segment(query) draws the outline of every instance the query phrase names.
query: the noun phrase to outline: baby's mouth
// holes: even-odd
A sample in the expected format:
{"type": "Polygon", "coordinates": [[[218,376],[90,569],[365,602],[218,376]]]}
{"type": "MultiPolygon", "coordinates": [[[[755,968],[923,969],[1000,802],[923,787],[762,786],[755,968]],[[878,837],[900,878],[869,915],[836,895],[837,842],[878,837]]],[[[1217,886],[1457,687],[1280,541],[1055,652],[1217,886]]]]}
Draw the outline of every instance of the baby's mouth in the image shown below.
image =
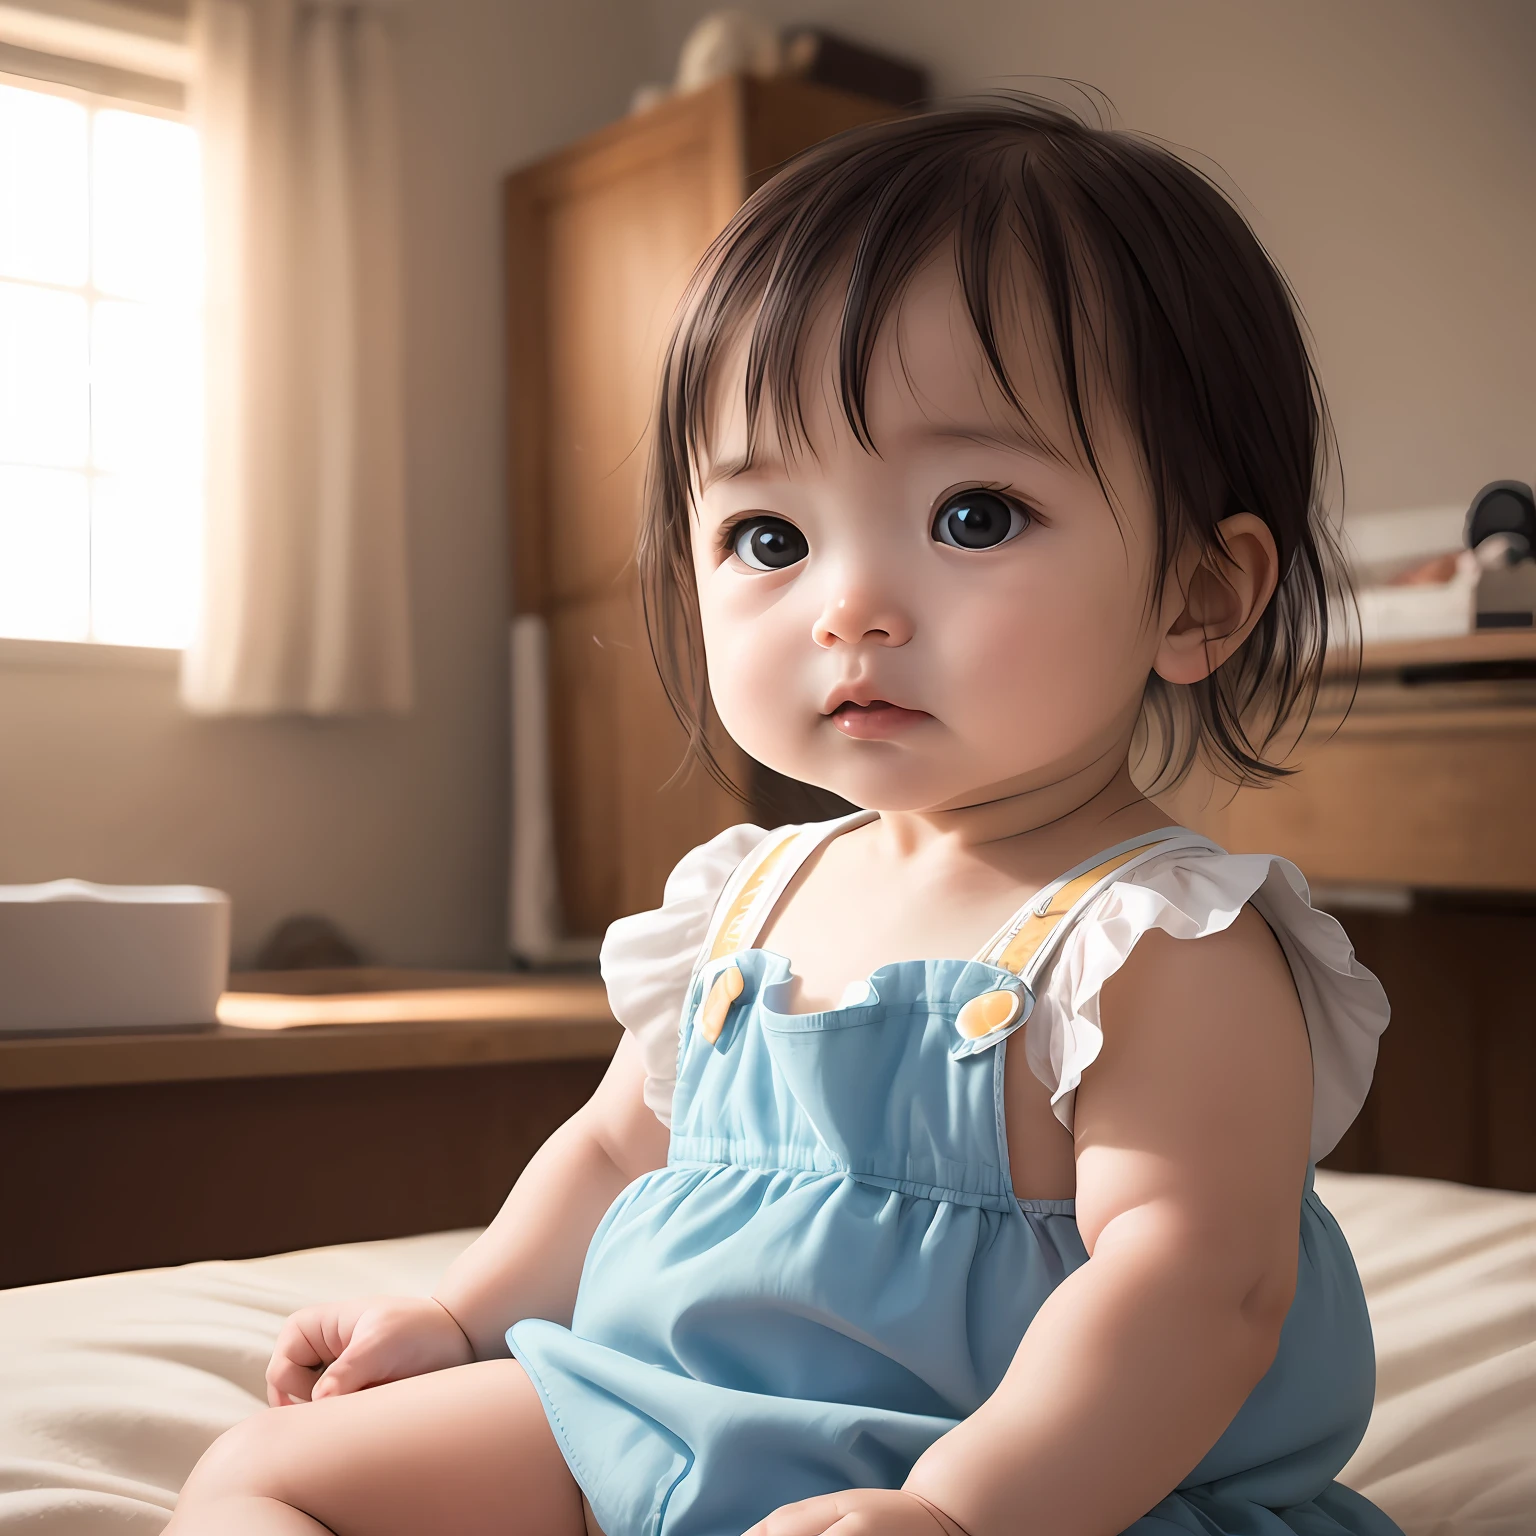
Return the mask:
{"type": "Polygon", "coordinates": [[[846,701],[837,706],[829,716],[838,730],[850,738],[869,740],[889,739],[933,718],[924,711],[908,709],[876,698],[865,705],[846,701]]]}

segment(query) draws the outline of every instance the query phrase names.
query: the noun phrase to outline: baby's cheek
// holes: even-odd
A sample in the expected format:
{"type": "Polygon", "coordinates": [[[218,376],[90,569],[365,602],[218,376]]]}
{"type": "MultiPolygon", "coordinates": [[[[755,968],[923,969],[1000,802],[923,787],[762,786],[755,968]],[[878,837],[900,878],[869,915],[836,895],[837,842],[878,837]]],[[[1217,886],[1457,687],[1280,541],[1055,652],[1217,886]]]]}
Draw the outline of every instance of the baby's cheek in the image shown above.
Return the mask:
{"type": "Polygon", "coordinates": [[[1006,612],[994,609],[985,643],[971,650],[968,666],[959,654],[952,656],[946,670],[963,685],[949,689],[952,709],[963,697],[972,725],[1006,754],[1019,759],[1017,771],[1056,761],[1095,739],[1140,698],[1145,669],[1138,666],[1133,619],[1127,600],[1102,604],[1075,600],[1058,589],[1036,591],[1006,612]]]}
{"type": "Polygon", "coordinates": [[[731,622],[729,615],[706,615],[704,627],[706,658],[714,707],[729,736],[748,754],[775,767],[797,737],[805,731],[807,706],[804,686],[779,622],[759,614],[750,623],[731,622]]]}

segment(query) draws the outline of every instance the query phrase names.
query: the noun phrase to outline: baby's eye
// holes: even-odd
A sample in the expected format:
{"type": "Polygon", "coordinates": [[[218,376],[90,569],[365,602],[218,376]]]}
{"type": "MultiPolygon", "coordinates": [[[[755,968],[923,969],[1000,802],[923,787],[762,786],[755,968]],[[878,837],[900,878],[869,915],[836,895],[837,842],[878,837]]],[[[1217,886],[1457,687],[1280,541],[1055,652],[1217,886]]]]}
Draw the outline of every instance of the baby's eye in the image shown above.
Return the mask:
{"type": "Polygon", "coordinates": [[[1030,519],[1026,511],[997,492],[980,489],[969,489],[950,496],[937,511],[931,534],[936,541],[959,549],[975,550],[995,547],[1015,537],[1029,525],[1030,519]]]}
{"type": "Polygon", "coordinates": [[[792,524],[782,519],[761,516],[739,524],[730,533],[730,547],[742,562],[754,570],[773,571],[785,569],[804,559],[809,554],[808,544],[803,534],[792,524]]]}

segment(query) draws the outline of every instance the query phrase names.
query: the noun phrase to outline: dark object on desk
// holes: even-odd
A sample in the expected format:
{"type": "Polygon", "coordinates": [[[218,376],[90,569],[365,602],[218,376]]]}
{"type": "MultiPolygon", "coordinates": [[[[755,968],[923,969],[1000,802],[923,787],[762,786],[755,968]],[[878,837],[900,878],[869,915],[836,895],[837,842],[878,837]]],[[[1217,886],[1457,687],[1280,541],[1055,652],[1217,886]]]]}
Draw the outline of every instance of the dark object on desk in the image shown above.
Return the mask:
{"type": "Polygon", "coordinates": [[[1484,487],[1473,500],[1466,519],[1466,541],[1480,568],[1475,595],[1475,627],[1479,630],[1536,628],[1536,503],[1530,487],[1521,481],[1496,481],[1484,487]]]}
{"type": "Polygon", "coordinates": [[[1475,549],[1487,538],[1499,533],[1510,535],[1517,553],[1528,556],[1536,552],[1536,501],[1531,486],[1519,481],[1503,480],[1493,482],[1482,488],[1472,500],[1466,519],[1465,539],[1468,549],[1475,549]]]}
{"type": "Polygon", "coordinates": [[[786,33],[784,49],[785,73],[813,82],[900,107],[920,107],[929,96],[928,72],[923,68],[817,28],[796,28],[786,33]]]}
{"type": "Polygon", "coordinates": [[[329,918],[313,915],[296,915],[283,920],[267,938],[256,958],[256,969],[266,971],[308,970],[359,966],[363,962],[360,952],[329,918]]]}

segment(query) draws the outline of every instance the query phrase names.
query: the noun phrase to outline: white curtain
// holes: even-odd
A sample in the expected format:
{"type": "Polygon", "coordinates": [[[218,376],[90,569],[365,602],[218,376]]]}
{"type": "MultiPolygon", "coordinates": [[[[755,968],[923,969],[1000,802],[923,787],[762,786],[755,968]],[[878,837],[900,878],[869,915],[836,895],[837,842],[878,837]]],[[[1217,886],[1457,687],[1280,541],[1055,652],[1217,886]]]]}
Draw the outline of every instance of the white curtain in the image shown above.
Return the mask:
{"type": "Polygon", "coordinates": [[[192,0],[193,110],[203,141],[207,250],[207,483],[201,620],[182,667],[182,698],[201,713],[340,715],[409,709],[412,693],[404,493],[397,125],[389,18],[370,5],[274,0],[192,0]]]}

